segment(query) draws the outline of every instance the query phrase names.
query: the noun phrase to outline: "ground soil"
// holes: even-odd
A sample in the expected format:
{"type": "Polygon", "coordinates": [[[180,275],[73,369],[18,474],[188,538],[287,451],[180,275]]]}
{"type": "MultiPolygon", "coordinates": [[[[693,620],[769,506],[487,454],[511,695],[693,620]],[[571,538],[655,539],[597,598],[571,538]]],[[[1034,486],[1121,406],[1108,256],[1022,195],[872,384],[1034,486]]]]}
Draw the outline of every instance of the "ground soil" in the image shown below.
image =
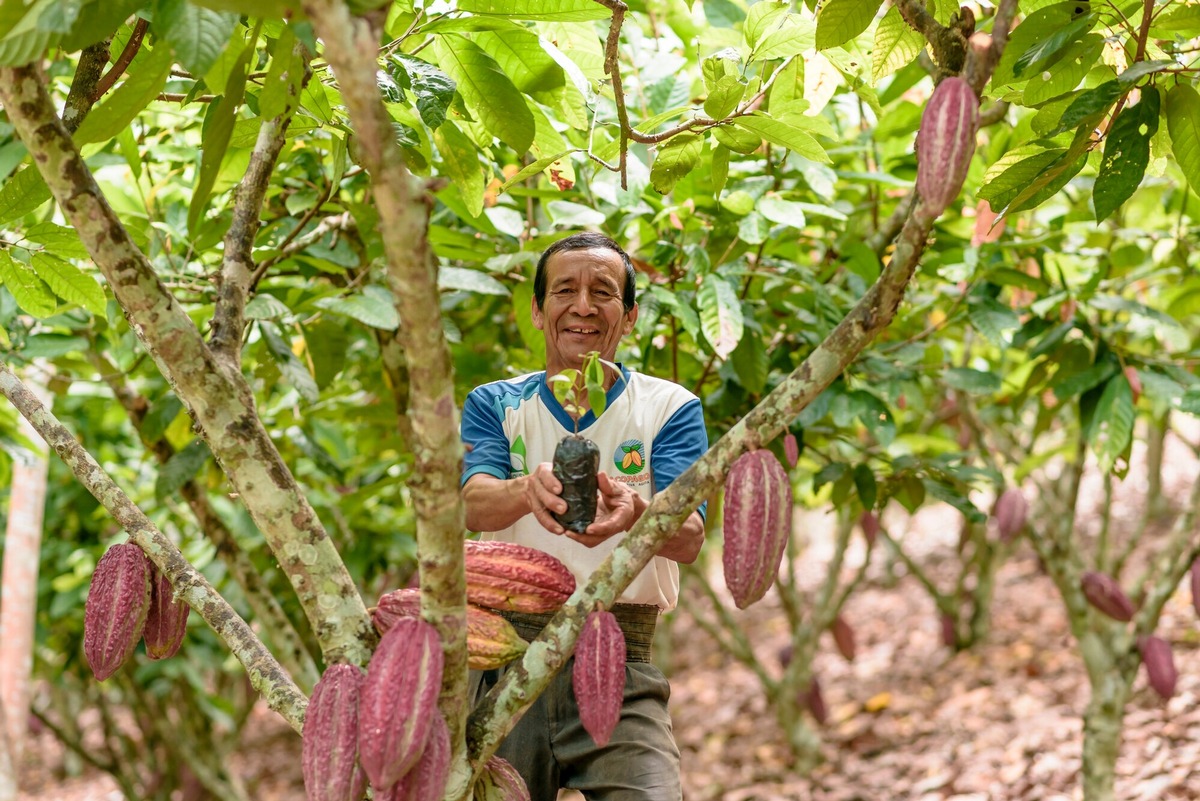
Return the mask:
{"type": "MultiPolygon", "coordinates": [[[[1026,542],[999,571],[989,638],[971,650],[956,654],[941,644],[939,618],[925,589],[902,569],[890,577],[877,551],[865,584],[843,610],[856,632],[857,658],[847,663],[826,637],[813,666],[822,683],[830,717],[820,730],[822,764],[806,775],[799,775],[753,672],[724,653],[691,620],[686,602],[669,622],[665,652],[673,688],[672,706],[688,801],[747,801],[751,799],[811,799],[815,801],[1007,801],[1080,799],[1081,715],[1090,691],[1058,594],[1026,542]]],[[[1149,688],[1141,672],[1126,713],[1116,797],[1124,801],[1200,799],[1200,629],[1186,585],[1169,602],[1158,632],[1172,643],[1179,676],[1177,694],[1165,704],[1149,688]]],[[[247,726],[234,766],[256,799],[303,799],[297,736],[265,708],[247,726]]],[[[21,798],[30,801],[120,801],[112,779],[93,770],[65,777],[63,753],[47,731],[31,737],[20,768],[21,798]]],[[[957,524],[944,508],[909,521],[902,516],[888,517],[889,528],[936,577],[952,574],[957,524]]],[[[737,618],[763,663],[777,673],[777,653],[788,642],[778,601],[772,594],[737,618]]],[[[802,582],[819,583],[829,556],[828,523],[810,514],[803,522],[806,545],[798,566],[802,582]]],[[[1168,452],[1165,496],[1180,502],[1198,475],[1193,451],[1176,441],[1168,452]]],[[[1135,469],[1119,488],[1113,528],[1133,528],[1144,500],[1144,480],[1135,469]]],[[[1094,512],[1100,497],[1099,480],[1088,480],[1080,508],[1094,512]]],[[[1147,542],[1164,537],[1168,522],[1152,528],[1147,542]]],[[[850,555],[850,566],[866,554],[860,541],[850,555]]],[[[710,570],[715,585],[720,586],[719,564],[710,570]]],[[[1095,533],[1083,525],[1081,538],[1095,533]]]]}

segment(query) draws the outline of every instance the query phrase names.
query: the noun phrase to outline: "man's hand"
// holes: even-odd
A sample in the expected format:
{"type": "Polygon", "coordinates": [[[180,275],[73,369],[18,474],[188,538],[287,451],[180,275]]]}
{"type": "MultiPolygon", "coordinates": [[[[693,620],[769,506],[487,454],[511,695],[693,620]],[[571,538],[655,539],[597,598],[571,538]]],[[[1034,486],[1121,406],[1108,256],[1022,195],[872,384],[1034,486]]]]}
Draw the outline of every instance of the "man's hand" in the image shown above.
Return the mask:
{"type": "Polygon", "coordinates": [[[543,461],[525,479],[525,497],[531,513],[548,532],[560,535],[568,532],[553,516],[554,512],[561,514],[567,511],[567,502],[560,497],[562,489],[561,483],[554,475],[551,463],[543,461]]]}
{"type": "Polygon", "coordinates": [[[635,493],[623,484],[611,480],[607,474],[600,472],[598,476],[598,498],[596,519],[583,534],[567,532],[569,537],[589,547],[594,547],[614,535],[629,529],[637,519],[635,493]]]}

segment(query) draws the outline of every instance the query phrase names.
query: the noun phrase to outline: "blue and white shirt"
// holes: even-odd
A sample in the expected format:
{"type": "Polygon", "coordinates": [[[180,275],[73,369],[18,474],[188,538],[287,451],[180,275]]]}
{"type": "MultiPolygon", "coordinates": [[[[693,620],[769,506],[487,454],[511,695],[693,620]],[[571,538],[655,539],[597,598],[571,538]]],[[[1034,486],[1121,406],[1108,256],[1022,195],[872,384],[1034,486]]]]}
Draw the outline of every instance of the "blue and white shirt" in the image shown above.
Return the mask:
{"type": "MultiPolygon", "coordinates": [[[[705,452],[708,446],[700,399],[672,382],[629,371],[621,366],[621,377],[607,393],[607,406],[598,419],[590,410],[579,420],[579,432],[595,442],[600,452],[600,470],[648,499],[666,487],[705,452]]],[[[465,400],[461,429],[462,440],[472,448],[466,453],[462,483],[481,473],[505,480],[525,475],[538,464],[552,461],[557,442],[575,430],[574,422],[555,398],[543,371],[476,387],[465,400]]],[[[507,529],[485,533],[483,538],[521,543],[551,554],[567,565],[581,585],[626,535],[622,532],[591,549],[567,537],[549,533],[529,513],[507,529]]],[[[679,584],[677,563],[656,556],[621,595],[618,602],[656,605],[665,611],[676,606],[679,584]]]]}

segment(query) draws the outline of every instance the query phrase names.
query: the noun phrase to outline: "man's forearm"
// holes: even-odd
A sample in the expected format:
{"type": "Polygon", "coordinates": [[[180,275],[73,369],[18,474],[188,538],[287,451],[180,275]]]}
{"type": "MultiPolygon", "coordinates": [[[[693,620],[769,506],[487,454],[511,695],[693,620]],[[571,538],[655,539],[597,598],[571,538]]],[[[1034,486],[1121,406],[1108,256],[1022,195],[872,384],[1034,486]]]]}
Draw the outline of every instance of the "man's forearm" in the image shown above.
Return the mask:
{"type": "Polygon", "coordinates": [[[472,477],[465,486],[462,493],[466,511],[466,527],[471,531],[491,532],[507,528],[531,511],[526,490],[522,483],[527,477],[504,480],[485,474],[479,474],[472,477]]]}

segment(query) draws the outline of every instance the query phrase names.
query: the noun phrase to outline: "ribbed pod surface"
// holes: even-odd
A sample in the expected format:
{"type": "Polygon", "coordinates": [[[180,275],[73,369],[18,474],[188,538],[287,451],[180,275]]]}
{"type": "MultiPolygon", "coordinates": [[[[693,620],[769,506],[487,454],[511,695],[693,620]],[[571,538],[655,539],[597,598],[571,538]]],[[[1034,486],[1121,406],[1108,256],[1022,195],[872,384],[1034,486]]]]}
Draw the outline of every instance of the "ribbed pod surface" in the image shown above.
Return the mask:
{"type": "Polygon", "coordinates": [[[726,479],[724,506],[724,542],[723,563],[725,582],[738,608],[743,609],[762,598],[775,580],[791,528],[793,497],[790,481],[782,466],[770,450],[760,449],[744,454],[736,460],[726,479]]]}

